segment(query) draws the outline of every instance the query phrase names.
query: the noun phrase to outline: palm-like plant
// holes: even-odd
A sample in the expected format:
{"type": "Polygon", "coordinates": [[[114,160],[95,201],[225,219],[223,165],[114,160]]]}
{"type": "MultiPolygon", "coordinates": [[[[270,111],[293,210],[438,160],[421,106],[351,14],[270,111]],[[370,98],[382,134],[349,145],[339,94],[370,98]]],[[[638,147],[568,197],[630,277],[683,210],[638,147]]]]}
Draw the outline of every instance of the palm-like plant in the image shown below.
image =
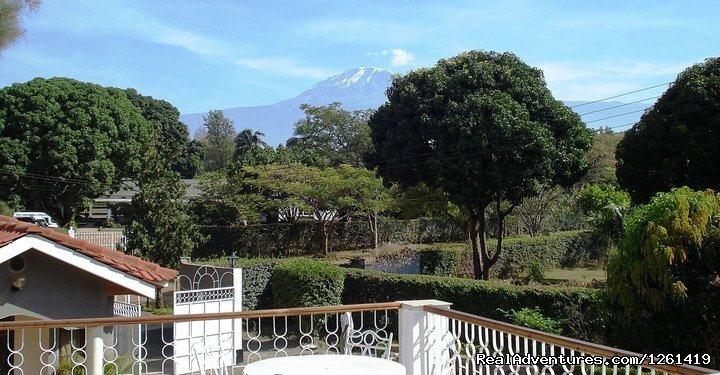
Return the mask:
{"type": "Polygon", "coordinates": [[[246,155],[251,152],[258,149],[268,147],[267,143],[261,139],[266,135],[262,132],[258,131],[254,131],[250,128],[244,128],[236,137],[234,141],[235,144],[234,159],[242,159],[246,155]]]}

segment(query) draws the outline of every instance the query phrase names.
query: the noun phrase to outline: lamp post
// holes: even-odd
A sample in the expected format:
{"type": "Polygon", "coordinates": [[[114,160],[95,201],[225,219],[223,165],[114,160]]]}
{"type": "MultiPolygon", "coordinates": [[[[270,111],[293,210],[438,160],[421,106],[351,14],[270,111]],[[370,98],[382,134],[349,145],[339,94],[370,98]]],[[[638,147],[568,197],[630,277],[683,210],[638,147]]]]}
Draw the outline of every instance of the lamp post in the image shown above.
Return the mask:
{"type": "Polygon", "coordinates": [[[235,268],[236,262],[239,257],[237,256],[235,252],[234,252],[229,256],[227,258],[229,262],[230,268],[235,268]]]}

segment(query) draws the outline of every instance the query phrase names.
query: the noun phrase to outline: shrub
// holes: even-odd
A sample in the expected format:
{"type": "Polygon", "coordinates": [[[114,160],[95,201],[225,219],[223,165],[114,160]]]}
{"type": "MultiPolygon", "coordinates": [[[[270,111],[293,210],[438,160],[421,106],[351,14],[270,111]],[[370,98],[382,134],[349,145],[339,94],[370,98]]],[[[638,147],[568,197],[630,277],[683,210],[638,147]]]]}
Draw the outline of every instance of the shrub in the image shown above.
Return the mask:
{"type": "Polygon", "coordinates": [[[259,310],[272,308],[273,304],[273,300],[272,277],[274,268],[278,264],[278,260],[266,259],[254,259],[252,260],[241,260],[239,265],[242,269],[242,274],[243,310],[259,310]]]}
{"type": "Polygon", "coordinates": [[[418,256],[419,265],[421,274],[441,276],[455,276],[459,275],[465,254],[470,252],[459,249],[444,249],[440,247],[432,247],[434,248],[420,250],[418,256]]]}
{"type": "Polygon", "coordinates": [[[563,327],[569,334],[584,333],[585,337],[575,337],[584,339],[587,337],[604,338],[604,327],[603,312],[605,311],[604,292],[596,289],[559,287],[536,287],[518,286],[496,281],[488,281],[421,275],[400,275],[361,270],[347,270],[343,295],[343,303],[349,304],[424,299],[437,299],[452,303],[453,309],[493,319],[506,320],[506,316],[498,310],[519,310],[528,306],[536,306],[548,316],[554,319],[563,319],[568,316],[568,310],[572,309],[577,314],[584,316],[587,320],[578,322],[587,326],[569,328],[570,322],[563,321],[563,327]]]}
{"type": "MultiPolygon", "coordinates": [[[[294,223],[251,224],[246,226],[228,227],[202,227],[201,232],[211,238],[193,253],[193,258],[208,258],[228,255],[234,251],[240,256],[251,257],[273,257],[295,255],[311,255],[319,252],[322,241],[322,233],[315,221],[299,221],[294,223]]],[[[452,221],[428,218],[408,220],[399,220],[380,218],[378,224],[379,238],[381,242],[394,242],[421,243],[459,241],[464,241],[464,235],[452,221]]],[[[367,221],[358,221],[335,223],[330,244],[331,251],[365,248],[371,247],[371,235],[367,221]]]]}
{"type": "Polygon", "coordinates": [[[321,261],[302,258],[297,258],[282,262],[275,266],[272,277],[273,305],[277,308],[302,307],[333,305],[339,305],[341,302],[344,274],[341,268],[321,261]]]}
{"type": "Polygon", "coordinates": [[[545,316],[541,313],[540,309],[537,306],[533,308],[523,308],[519,310],[512,310],[508,311],[500,310],[510,322],[513,324],[554,334],[561,334],[562,330],[560,322],[545,316]]]}

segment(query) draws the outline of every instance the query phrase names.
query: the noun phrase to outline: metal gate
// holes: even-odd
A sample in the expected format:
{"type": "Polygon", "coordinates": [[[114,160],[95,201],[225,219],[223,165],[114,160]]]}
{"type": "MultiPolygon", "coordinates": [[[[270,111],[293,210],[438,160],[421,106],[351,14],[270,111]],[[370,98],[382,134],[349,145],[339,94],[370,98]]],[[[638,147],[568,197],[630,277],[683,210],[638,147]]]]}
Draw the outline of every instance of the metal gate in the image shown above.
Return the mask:
{"type": "MultiPolygon", "coordinates": [[[[182,374],[199,372],[203,374],[229,374],[235,362],[236,349],[241,347],[239,339],[235,334],[236,320],[232,319],[221,320],[174,323],[174,351],[175,373],[182,374]]],[[[176,289],[181,289],[174,292],[174,315],[201,314],[240,311],[240,295],[239,269],[220,269],[210,266],[200,266],[191,277],[187,275],[180,275],[176,281],[176,289]]],[[[237,320],[238,332],[241,326],[237,320]]]]}

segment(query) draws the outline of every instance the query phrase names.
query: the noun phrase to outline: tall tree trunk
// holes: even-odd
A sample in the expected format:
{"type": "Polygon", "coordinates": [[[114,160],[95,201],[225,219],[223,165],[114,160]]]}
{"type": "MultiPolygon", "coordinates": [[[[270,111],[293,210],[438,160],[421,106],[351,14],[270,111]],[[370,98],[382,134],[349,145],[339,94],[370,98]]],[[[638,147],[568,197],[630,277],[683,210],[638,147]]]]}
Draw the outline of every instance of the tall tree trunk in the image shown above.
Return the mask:
{"type": "Polygon", "coordinates": [[[322,255],[326,257],[329,253],[329,248],[330,236],[332,228],[331,224],[327,222],[323,222],[322,224],[322,228],[324,239],[323,244],[322,255]]]}
{"type": "Polygon", "coordinates": [[[484,208],[476,210],[468,209],[468,220],[467,225],[473,258],[473,271],[475,279],[489,279],[489,268],[487,265],[488,258],[486,246],[485,230],[486,226],[484,208]]]}
{"type": "Polygon", "coordinates": [[[378,229],[377,214],[368,214],[368,222],[370,227],[371,235],[371,244],[373,249],[377,249],[379,245],[378,234],[378,229]]]}

